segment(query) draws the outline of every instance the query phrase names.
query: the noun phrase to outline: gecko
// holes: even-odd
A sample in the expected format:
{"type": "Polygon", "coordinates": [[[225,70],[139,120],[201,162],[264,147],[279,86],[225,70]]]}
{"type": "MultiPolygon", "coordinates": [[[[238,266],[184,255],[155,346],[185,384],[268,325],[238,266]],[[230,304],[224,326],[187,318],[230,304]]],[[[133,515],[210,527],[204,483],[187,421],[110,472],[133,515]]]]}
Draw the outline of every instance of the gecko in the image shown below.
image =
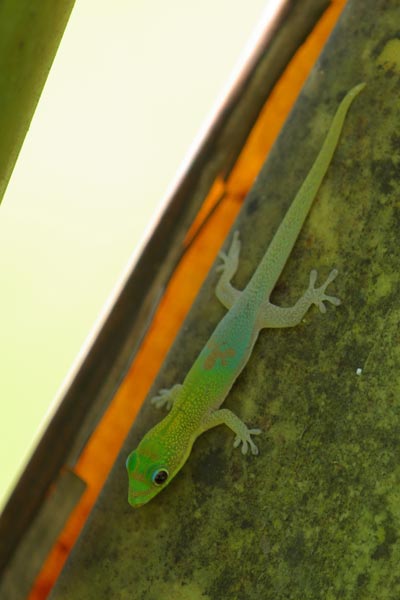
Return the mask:
{"type": "Polygon", "coordinates": [[[320,287],[316,287],[317,271],[311,270],[308,288],[300,299],[291,307],[280,307],[270,303],[270,296],[289,257],[333,157],[347,113],[353,101],[366,85],[361,82],[349,91],[338,106],[325,139],[314,163],[281,222],[266,252],[244,290],[240,291],[230,283],[238,268],[241,244],[237,230],[233,235],[233,240],[227,253],[220,252],[221,263],[217,269],[221,273],[216,288],[216,296],[228,311],[219,323],[187,374],[182,384],[176,384],[170,390],[163,389],[151,401],[158,408],[166,407],[169,411],[165,418],[146,433],[135,450],[130,453],[126,461],[129,483],[128,500],[131,507],[140,507],[149,501],[167,486],[180,470],[188,458],[196,438],[210,428],[223,424],[229,427],[235,435],[233,447],[241,446],[243,455],[250,450],[253,455],[258,455],[258,448],[252,438],[263,432],[257,428],[248,428],[233,411],[224,408],[220,408],[237,378],[247,363],[259,334],[263,328],[282,328],[293,327],[299,324],[310,307],[315,304],[322,313],[326,312],[325,301],[337,306],[341,303],[338,298],[326,294],[327,287],[337,276],[338,271],[334,268],[320,287]]]}

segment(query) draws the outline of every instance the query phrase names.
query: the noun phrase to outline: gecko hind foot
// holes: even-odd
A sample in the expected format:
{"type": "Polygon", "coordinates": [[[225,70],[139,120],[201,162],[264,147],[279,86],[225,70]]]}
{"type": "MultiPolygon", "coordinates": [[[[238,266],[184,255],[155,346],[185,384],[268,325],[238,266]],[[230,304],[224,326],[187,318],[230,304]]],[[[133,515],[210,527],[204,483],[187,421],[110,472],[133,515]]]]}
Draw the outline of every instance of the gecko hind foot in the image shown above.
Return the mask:
{"type": "Polygon", "coordinates": [[[326,307],[324,302],[329,302],[335,306],[339,306],[341,304],[341,300],[334,296],[326,295],[325,293],[326,289],[331,282],[337,277],[338,273],[338,269],[333,269],[329,274],[326,280],[322,286],[315,288],[315,284],[317,279],[318,273],[314,268],[310,273],[309,285],[308,292],[311,296],[311,300],[319,309],[321,313],[326,313],[326,307]]]}
{"type": "Polygon", "coordinates": [[[218,265],[216,269],[217,272],[227,272],[229,276],[233,276],[237,270],[239,262],[239,258],[241,246],[241,243],[239,237],[239,232],[240,231],[236,230],[233,235],[233,239],[230,247],[228,253],[222,251],[218,254],[222,261],[222,264],[218,265]]]}
{"type": "Polygon", "coordinates": [[[236,435],[233,445],[236,448],[242,443],[241,451],[243,455],[247,454],[249,446],[252,454],[256,455],[260,454],[258,448],[251,438],[251,435],[258,435],[262,433],[262,430],[257,428],[251,429],[246,428],[242,435],[236,435]]]}

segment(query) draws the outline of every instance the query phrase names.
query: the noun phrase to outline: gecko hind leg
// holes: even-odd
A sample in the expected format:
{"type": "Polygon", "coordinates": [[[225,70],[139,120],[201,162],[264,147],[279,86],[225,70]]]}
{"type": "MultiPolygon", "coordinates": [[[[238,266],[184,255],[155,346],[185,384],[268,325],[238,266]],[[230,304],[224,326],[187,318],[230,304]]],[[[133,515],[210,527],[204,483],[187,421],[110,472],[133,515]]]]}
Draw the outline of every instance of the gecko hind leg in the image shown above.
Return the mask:
{"type": "Polygon", "coordinates": [[[249,447],[253,455],[257,455],[259,452],[258,448],[251,438],[252,435],[258,435],[262,433],[262,430],[257,428],[249,429],[233,412],[228,409],[220,409],[211,413],[201,427],[199,433],[200,434],[209,429],[222,424],[227,425],[236,435],[233,446],[237,447],[242,444],[241,452],[245,455],[248,451],[249,447]]]}
{"type": "Polygon", "coordinates": [[[178,395],[181,388],[182,388],[182,384],[175,384],[172,388],[168,389],[161,389],[157,395],[151,398],[150,402],[155,406],[160,409],[165,407],[167,411],[171,409],[178,395]]]}
{"type": "Polygon", "coordinates": [[[239,231],[234,231],[233,238],[231,245],[227,254],[224,252],[220,252],[219,255],[223,262],[216,268],[217,272],[221,272],[221,275],[216,287],[216,296],[227,309],[231,308],[241,293],[241,292],[232,286],[231,281],[238,268],[241,243],[239,237],[239,231]]]}
{"type": "Polygon", "coordinates": [[[310,307],[314,304],[318,307],[321,313],[325,313],[327,309],[324,303],[328,302],[337,307],[341,302],[339,298],[325,294],[326,289],[331,282],[337,277],[338,271],[334,268],[328,276],[326,280],[321,286],[316,288],[315,285],[317,278],[317,270],[310,271],[309,285],[306,291],[293,307],[288,308],[284,308],[273,305],[268,301],[263,307],[259,319],[260,328],[274,328],[293,327],[300,323],[310,307]]]}

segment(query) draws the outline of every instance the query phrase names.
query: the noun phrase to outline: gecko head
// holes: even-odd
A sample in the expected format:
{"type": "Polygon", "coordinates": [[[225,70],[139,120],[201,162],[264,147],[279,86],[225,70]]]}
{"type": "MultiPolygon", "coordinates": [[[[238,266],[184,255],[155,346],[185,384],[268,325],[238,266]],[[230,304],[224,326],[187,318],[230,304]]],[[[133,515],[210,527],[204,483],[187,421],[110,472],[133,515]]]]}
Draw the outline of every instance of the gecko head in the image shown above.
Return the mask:
{"type": "Polygon", "coordinates": [[[142,440],[136,450],[130,453],[126,461],[129,482],[128,499],[129,504],[135,508],[139,507],[148,502],[165,488],[180,469],[186,460],[189,452],[183,454],[169,451],[165,448],[163,444],[157,442],[154,437],[147,434],[142,440]]]}

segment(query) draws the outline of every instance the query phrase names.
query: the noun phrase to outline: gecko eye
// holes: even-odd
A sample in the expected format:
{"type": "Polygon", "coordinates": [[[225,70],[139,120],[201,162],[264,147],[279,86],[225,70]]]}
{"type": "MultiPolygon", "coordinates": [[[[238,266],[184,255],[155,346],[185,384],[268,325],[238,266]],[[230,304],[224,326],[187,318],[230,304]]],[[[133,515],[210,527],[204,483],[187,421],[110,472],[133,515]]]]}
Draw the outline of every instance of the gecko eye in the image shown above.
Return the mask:
{"type": "Polygon", "coordinates": [[[158,469],[153,473],[152,478],[153,483],[158,486],[164,484],[170,475],[166,469],[158,469]]]}

